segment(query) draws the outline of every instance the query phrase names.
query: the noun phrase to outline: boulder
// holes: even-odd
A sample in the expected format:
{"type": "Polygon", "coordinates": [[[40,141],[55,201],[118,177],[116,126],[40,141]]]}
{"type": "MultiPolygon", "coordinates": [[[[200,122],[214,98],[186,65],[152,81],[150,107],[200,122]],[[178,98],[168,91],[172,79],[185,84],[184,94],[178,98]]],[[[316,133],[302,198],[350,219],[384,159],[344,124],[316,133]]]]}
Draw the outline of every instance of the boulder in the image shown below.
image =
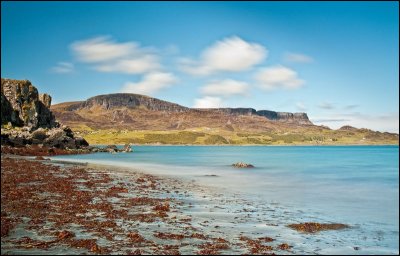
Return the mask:
{"type": "Polygon", "coordinates": [[[106,146],[105,150],[106,152],[115,153],[119,151],[116,145],[109,145],[107,146],[106,146]]]}
{"type": "Polygon", "coordinates": [[[236,168],[253,168],[255,167],[251,164],[243,163],[244,162],[239,162],[231,165],[236,168]]]}
{"type": "Polygon", "coordinates": [[[133,151],[130,142],[129,144],[125,144],[122,150],[122,152],[132,152],[133,151]]]}
{"type": "Polygon", "coordinates": [[[82,137],[76,137],[75,139],[75,143],[77,148],[88,147],[89,145],[89,143],[82,137]]]}
{"type": "MultiPolygon", "coordinates": [[[[32,139],[39,140],[37,141],[41,141],[45,140],[48,136],[46,133],[46,130],[42,128],[40,128],[32,132],[32,139]]],[[[39,144],[38,142],[37,144],[39,144]]]]}

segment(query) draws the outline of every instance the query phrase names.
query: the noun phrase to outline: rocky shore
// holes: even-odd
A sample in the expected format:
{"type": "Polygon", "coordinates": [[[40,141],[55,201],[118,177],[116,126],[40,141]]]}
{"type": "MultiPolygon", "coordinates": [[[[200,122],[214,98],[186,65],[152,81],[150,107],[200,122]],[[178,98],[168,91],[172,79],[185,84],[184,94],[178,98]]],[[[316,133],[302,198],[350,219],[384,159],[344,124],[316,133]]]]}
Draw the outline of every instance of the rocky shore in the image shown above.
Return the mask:
{"type": "Polygon", "coordinates": [[[34,160],[2,154],[1,163],[1,254],[15,253],[20,254],[41,254],[45,253],[66,254],[107,254],[111,253],[136,255],[145,254],[163,254],[167,255],[194,254],[241,254],[246,253],[257,254],[292,253],[292,246],[276,238],[268,237],[252,237],[239,233],[230,233],[205,231],[209,228],[221,229],[211,221],[200,221],[188,214],[184,210],[194,206],[187,202],[192,195],[187,186],[176,180],[163,178],[137,172],[131,172],[123,176],[116,175],[114,170],[71,164],[62,165],[46,160],[34,160]]]}

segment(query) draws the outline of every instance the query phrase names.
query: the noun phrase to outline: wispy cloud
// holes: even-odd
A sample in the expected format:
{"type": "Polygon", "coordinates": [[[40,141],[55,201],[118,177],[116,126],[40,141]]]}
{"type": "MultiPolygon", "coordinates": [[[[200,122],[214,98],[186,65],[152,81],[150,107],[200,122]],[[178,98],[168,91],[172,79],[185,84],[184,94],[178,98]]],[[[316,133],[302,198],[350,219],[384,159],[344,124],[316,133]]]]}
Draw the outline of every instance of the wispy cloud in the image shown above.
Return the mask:
{"type": "Polygon", "coordinates": [[[153,73],[146,74],[141,81],[136,83],[130,82],[125,83],[121,91],[125,93],[136,93],[140,94],[151,95],[178,82],[179,81],[177,77],[171,73],[157,72],[151,72],[153,73]]]}
{"type": "Polygon", "coordinates": [[[311,57],[304,54],[298,53],[292,53],[288,52],[290,53],[285,53],[284,57],[284,61],[286,62],[293,63],[310,63],[314,62],[314,59],[311,57]]]}
{"type": "Polygon", "coordinates": [[[192,75],[208,75],[216,72],[223,71],[237,72],[246,70],[263,61],[267,56],[268,51],[260,44],[248,42],[236,36],[232,36],[216,42],[202,52],[199,60],[195,60],[187,58],[182,58],[180,61],[181,70],[192,75]]]}
{"type": "Polygon", "coordinates": [[[303,102],[297,102],[296,104],[296,108],[300,111],[306,111],[307,109],[307,108],[304,104],[303,102]]]}
{"type": "Polygon", "coordinates": [[[352,110],[360,106],[356,104],[350,104],[352,105],[347,105],[343,108],[347,110],[352,110]]]}
{"type": "Polygon", "coordinates": [[[195,108],[216,108],[223,107],[224,105],[222,100],[220,97],[216,97],[206,96],[207,97],[199,98],[195,99],[195,102],[193,106],[195,108]]]}
{"type": "Polygon", "coordinates": [[[323,109],[330,110],[334,109],[334,105],[332,103],[328,102],[324,102],[320,103],[316,106],[319,108],[323,109]]]}
{"type": "Polygon", "coordinates": [[[98,65],[94,68],[98,71],[103,72],[111,72],[131,74],[140,74],[155,70],[159,68],[160,66],[158,62],[158,57],[151,55],[146,55],[140,57],[128,59],[123,59],[110,63],[98,65]]]}
{"type": "Polygon", "coordinates": [[[304,85],[305,81],[299,78],[296,72],[289,68],[285,67],[281,65],[275,65],[277,66],[268,67],[260,69],[255,75],[255,79],[258,83],[261,88],[267,90],[272,90],[281,88],[290,89],[295,89],[299,88],[304,85]]]}
{"type": "Polygon", "coordinates": [[[68,62],[58,62],[57,65],[51,68],[51,72],[56,73],[64,74],[73,72],[74,70],[74,65],[72,63],[68,62]]]}
{"type": "Polygon", "coordinates": [[[248,94],[249,87],[247,83],[230,79],[224,79],[226,80],[214,81],[208,84],[201,88],[201,92],[203,95],[214,96],[219,96],[228,97],[234,95],[244,95],[248,94]]]}
{"type": "Polygon", "coordinates": [[[148,72],[154,71],[160,68],[159,57],[154,53],[154,49],[140,47],[139,43],[135,42],[130,42],[120,43],[116,42],[109,37],[102,36],[80,41],[77,41],[71,44],[71,48],[77,59],[82,62],[91,64],[94,69],[100,72],[110,72],[132,74],[142,74],[148,72]]]}
{"type": "Polygon", "coordinates": [[[313,118],[310,120],[316,124],[324,124],[334,129],[337,129],[345,125],[348,125],[359,128],[366,128],[383,132],[392,132],[399,133],[399,113],[387,113],[379,115],[374,115],[358,113],[354,113],[344,114],[337,113],[326,116],[313,118]]]}

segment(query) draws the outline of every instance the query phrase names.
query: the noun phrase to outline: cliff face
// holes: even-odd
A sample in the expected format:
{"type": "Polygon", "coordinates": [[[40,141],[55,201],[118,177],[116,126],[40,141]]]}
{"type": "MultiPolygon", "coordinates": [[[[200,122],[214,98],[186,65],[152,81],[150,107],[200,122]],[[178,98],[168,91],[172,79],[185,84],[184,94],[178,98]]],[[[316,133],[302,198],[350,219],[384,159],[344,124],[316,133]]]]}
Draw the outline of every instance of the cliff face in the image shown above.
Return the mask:
{"type": "MultiPolygon", "coordinates": [[[[296,113],[278,112],[266,110],[261,110],[257,111],[252,108],[213,108],[205,109],[189,108],[173,103],[142,95],[134,94],[127,94],[122,93],[118,94],[113,94],[96,96],[82,102],[67,103],[61,103],[59,108],[57,105],[56,112],[57,114],[61,108],[64,115],[71,116],[72,113],[78,110],[86,109],[90,109],[94,107],[99,107],[105,110],[111,110],[121,108],[136,109],[143,109],[153,111],[157,111],[173,113],[191,113],[195,116],[197,114],[215,114],[227,116],[260,116],[272,121],[277,121],[282,122],[308,125],[312,125],[306,113],[296,113]],[[66,106],[62,107],[65,104],[66,106]]],[[[114,110],[112,121],[118,119],[117,116],[126,116],[126,113],[118,110],[114,110]]],[[[78,119],[83,117],[77,116],[73,119],[78,119]]],[[[126,121],[130,118],[121,118],[126,121]]]]}
{"type": "Polygon", "coordinates": [[[261,110],[256,112],[257,115],[266,117],[267,119],[272,120],[287,122],[291,122],[301,124],[312,124],[308,117],[306,113],[298,113],[278,112],[266,110],[261,110]]]}
{"type": "Polygon", "coordinates": [[[37,88],[32,85],[30,81],[26,80],[14,80],[1,78],[1,120],[2,124],[7,124],[11,123],[11,126],[5,126],[1,130],[1,144],[20,147],[27,145],[41,145],[49,147],[79,149],[87,147],[88,143],[83,138],[75,136],[71,129],[65,126],[61,127],[50,110],[51,102],[51,96],[47,94],[39,94],[37,88]],[[20,126],[20,129],[14,129],[14,126],[20,126]]]}
{"type": "Polygon", "coordinates": [[[106,110],[122,107],[133,108],[144,108],[148,110],[157,111],[180,112],[188,111],[190,109],[176,104],[149,97],[143,95],[118,93],[118,94],[101,95],[90,98],[83,102],[79,102],[70,106],[67,110],[71,111],[76,110],[82,108],[90,108],[95,106],[99,106],[106,110]]]}
{"type": "Polygon", "coordinates": [[[9,122],[15,126],[27,126],[31,128],[36,129],[40,127],[45,128],[52,128],[58,126],[54,116],[50,110],[51,98],[48,94],[39,94],[37,89],[27,80],[19,80],[5,79],[1,78],[1,112],[2,116],[1,121],[3,125],[9,122]]]}

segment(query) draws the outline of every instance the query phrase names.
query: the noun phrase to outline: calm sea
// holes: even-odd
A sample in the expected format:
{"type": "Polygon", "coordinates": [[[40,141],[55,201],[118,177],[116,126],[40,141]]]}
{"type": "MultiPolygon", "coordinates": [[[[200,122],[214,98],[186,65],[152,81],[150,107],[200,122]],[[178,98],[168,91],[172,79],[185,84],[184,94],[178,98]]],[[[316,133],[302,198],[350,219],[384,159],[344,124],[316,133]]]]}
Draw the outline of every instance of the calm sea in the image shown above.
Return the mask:
{"type": "MultiPolygon", "coordinates": [[[[202,185],[211,186],[227,194],[235,194],[262,204],[278,204],[288,210],[286,212],[295,211],[287,221],[297,222],[306,221],[315,221],[338,222],[349,224],[354,227],[351,232],[346,232],[340,237],[351,246],[360,246],[364,251],[354,251],[355,254],[373,253],[388,254],[395,254],[399,252],[399,146],[393,146],[136,146],[133,153],[121,153],[117,154],[101,153],[86,155],[62,156],[52,158],[58,159],[115,165],[140,169],[155,174],[161,174],[193,180],[202,185]],[[239,161],[253,164],[255,169],[234,169],[230,165],[239,161]]],[[[341,249],[324,248],[319,245],[317,253],[349,253],[341,249]]],[[[335,235],[324,239],[338,239],[335,235]]],[[[315,238],[316,243],[325,237],[315,238]]]]}

